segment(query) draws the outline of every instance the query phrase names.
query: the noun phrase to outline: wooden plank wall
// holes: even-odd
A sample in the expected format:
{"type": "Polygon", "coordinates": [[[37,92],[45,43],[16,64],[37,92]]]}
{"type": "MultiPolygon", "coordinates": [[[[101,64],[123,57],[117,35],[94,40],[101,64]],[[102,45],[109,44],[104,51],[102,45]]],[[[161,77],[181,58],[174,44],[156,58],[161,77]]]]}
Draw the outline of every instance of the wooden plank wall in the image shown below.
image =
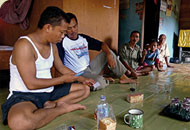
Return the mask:
{"type": "Polygon", "coordinates": [[[15,42],[20,36],[25,35],[29,33],[34,31],[36,29],[39,18],[42,11],[48,6],[52,5],[57,6],[61,8],[62,8],[62,1],[60,0],[33,0],[33,3],[31,7],[29,20],[30,22],[30,26],[28,30],[23,30],[18,26],[20,25],[13,24],[15,25],[9,24],[8,24],[4,22],[0,19],[0,45],[9,45],[13,46],[15,42]]]}
{"type": "Polygon", "coordinates": [[[76,14],[78,18],[79,22],[79,32],[84,33],[103,41],[109,41],[107,42],[111,44],[112,49],[117,51],[118,43],[118,22],[119,4],[119,0],[106,0],[108,1],[100,0],[33,0],[33,5],[32,5],[29,19],[30,21],[30,26],[28,30],[24,30],[20,29],[19,25],[16,25],[8,24],[4,22],[0,19],[0,45],[11,45],[13,46],[15,42],[20,36],[25,35],[35,30],[41,13],[44,9],[45,8],[50,5],[59,6],[57,7],[63,8],[64,11],[68,12],[72,12],[76,14]]]}
{"type": "Polygon", "coordinates": [[[181,0],[180,17],[179,15],[180,19],[179,17],[180,25],[180,29],[190,29],[190,0],[181,0]]]}
{"type": "Polygon", "coordinates": [[[87,34],[93,37],[103,41],[107,41],[110,45],[113,50],[117,50],[118,48],[118,24],[119,18],[118,20],[119,10],[119,0],[64,0],[63,3],[63,10],[67,12],[71,12],[75,14],[76,14],[77,17],[79,22],[79,32],[87,34]]]}

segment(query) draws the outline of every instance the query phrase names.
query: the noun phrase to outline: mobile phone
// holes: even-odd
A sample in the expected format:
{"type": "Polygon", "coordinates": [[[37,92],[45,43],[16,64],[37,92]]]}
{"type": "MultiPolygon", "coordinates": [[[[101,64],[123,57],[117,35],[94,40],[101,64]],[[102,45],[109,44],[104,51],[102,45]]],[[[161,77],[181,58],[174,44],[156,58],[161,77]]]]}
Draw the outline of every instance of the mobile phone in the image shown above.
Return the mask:
{"type": "Polygon", "coordinates": [[[99,84],[101,83],[97,82],[93,85],[95,89],[101,85],[99,84]]]}
{"type": "Polygon", "coordinates": [[[76,76],[80,76],[85,73],[83,72],[85,71],[82,71],[74,75],[76,76]]]}

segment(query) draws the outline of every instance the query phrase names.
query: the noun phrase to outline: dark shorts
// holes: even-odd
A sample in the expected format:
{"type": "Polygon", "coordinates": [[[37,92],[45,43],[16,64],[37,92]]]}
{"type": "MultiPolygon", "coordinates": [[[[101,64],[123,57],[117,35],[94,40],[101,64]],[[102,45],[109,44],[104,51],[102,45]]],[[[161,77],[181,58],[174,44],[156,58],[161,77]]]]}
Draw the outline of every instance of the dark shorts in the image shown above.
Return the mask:
{"type": "Polygon", "coordinates": [[[68,95],[70,90],[71,84],[61,84],[63,85],[58,85],[54,87],[54,90],[50,93],[36,93],[24,92],[20,92],[14,91],[10,98],[6,100],[4,104],[2,104],[2,120],[4,125],[8,124],[7,123],[7,116],[10,108],[14,105],[21,102],[29,101],[36,105],[37,108],[43,108],[44,103],[47,101],[53,101],[58,99],[64,96],[68,95]]]}

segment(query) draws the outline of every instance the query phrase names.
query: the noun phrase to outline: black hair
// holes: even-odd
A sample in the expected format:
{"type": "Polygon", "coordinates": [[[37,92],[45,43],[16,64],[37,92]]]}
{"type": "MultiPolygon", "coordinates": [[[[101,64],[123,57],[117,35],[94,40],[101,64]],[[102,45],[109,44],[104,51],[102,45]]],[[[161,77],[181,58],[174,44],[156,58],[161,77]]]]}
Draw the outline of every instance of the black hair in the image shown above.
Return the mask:
{"type": "Polygon", "coordinates": [[[132,33],[138,33],[140,36],[140,32],[136,30],[135,30],[131,32],[130,37],[134,34],[132,33]]]}
{"type": "Polygon", "coordinates": [[[158,43],[156,39],[151,39],[149,42],[150,45],[155,42],[158,43]]]}
{"type": "Polygon", "coordinates": [[[71,20],[73,17],[78,25],[78,21],[76,17],[73,13],[67,12],[69,13],[66,13],[70,21],[71,21],[71,20]]]}
{"type": "Polygon", "coordinates": [[[161,34],[159,37],[159,39],[163,36],[167,37],[166,36],[165,34],[161,34]]]}
{"type": "Polygon", "coordinates": [[[65,12],[61,9],[57,7],[53,6],[50,6],[46,8],[42,13],[40,17],[40,19],[38,23],[38,28],[42,29],[45,24],[51,24],[53,26],[57,26],[61,25],[61,21],[63,20],[67,23],[70,23],[70,21],[65,12]]]}

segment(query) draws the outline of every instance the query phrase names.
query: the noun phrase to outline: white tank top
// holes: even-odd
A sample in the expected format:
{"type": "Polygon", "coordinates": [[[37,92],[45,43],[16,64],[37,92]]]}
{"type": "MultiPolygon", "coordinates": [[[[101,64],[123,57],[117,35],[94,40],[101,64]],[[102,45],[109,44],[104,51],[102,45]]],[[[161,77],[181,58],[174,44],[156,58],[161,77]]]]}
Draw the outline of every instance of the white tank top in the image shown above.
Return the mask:
{"type": "MultiPolygon", "coordinates": [[[[50,52],[50,56],[46,59],[42,57],[35,45],[30,38],[26,36],[23,36],[19,39],[23,38],[27,39],[33,46],[38,56],[36,62],[35,60],[36,70],[36,77],[39,78],[50,79],[52,78],[51,73],[51,68],[53,65],[53,63],[54,59],[53,54],[52,44],[50,44],[51,51],[50,52]]],[[[17,65],[12,64],[12,56],[11,56],[9,61],[10,63],[10,78],[9,89],[10,93],[8,97],[9,98],[12,94],[13,91],[26,92],[52,92],[54,88],[53,86],[51,87],[46,88],[42,89],[33,90],[29,90],[24,83],[20,75],[16,66],[17,65]]]]}

